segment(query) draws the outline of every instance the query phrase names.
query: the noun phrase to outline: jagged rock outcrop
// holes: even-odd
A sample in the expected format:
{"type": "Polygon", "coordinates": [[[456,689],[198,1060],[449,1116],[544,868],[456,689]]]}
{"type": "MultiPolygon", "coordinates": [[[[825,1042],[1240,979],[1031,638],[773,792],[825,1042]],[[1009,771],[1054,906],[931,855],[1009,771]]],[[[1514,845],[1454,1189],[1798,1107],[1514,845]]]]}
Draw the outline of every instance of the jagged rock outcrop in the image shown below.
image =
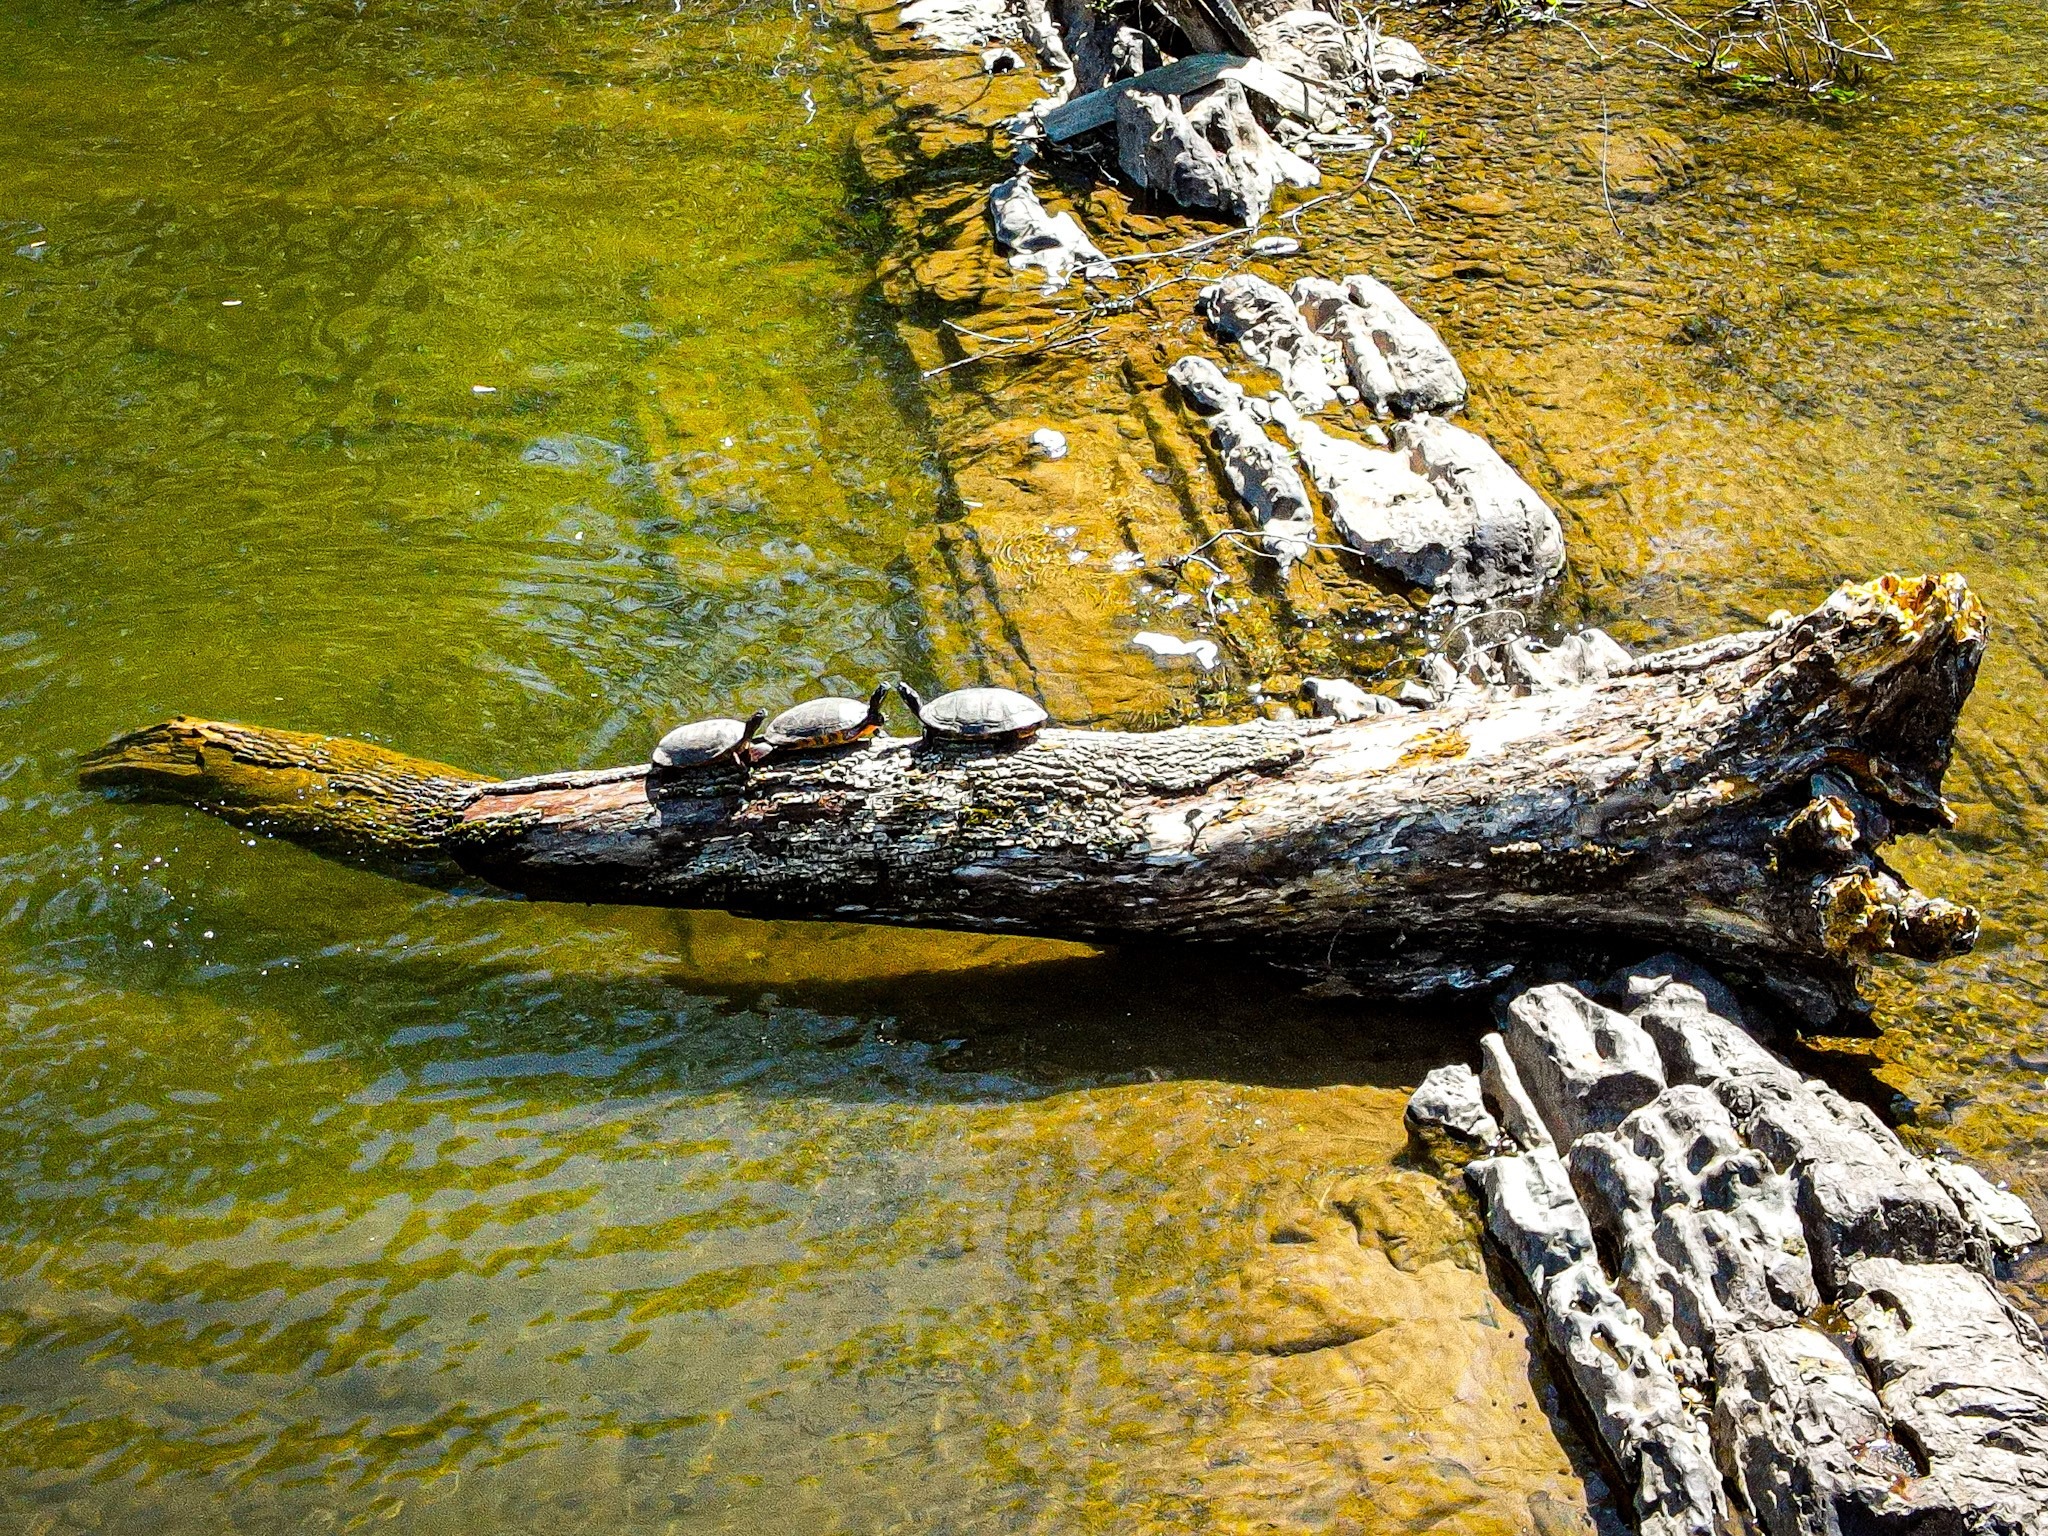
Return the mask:
{"type": "Polygon", "coordinates": [[[1896,1432],[1926,1465],[1919,1499],[1962,1511],[1968,1530],[1988,1536],[2037,1536],[2048,1527],[2048,1360],[2035,1327],[2006,1303],[1980,1272],[1952,1264],[1908,1264],[1887,1257],[1858,1260],[1845,1282],[1844,1312],[1855,1328],[1855,1350],[1877,1386],[1877,1396],[1896,1432]]]}
{"type": "Polygon", "coordinates": [[[1168,369],[1169,377],[1209,429],[1226,478],[1237,498],[1250,510],[1261,529],[1261,544],[1285,569],[1306,554],[1313,537],[1313,514],[1308,494],[1286,449],[1267,434],[1263,424],[1247,405],[1243,389],[1225,377],[1215,364],[1202,357],[1183,357],[1168,369]]]}
{"type": "Polygon", "coordinates": [[[1605,989],[1628,1013],[1603,1005],[1585,988],[1551,985],[1526,990],[1506,1007],[1503,1031],[1482,1041],[1480,1072],[1438,1070],[1410,1116],[1416,1138],[1444,1167],[1465,1142],[1450,1128],[1488,1114],[1509,1151],[1468,1162],[1489,1237],[1529,1290],[1543,1329],[1634,1493],[1642,1531],[1720,1531],[1731,1503],[1768,1536],[1844,1536],[1861,1531],[2011,1536],[2048,1530],[2048,1357],[2033,1326],[2002,1299],[1982,1268],[1996,1252],[2040,1237],[2030,1211],[1960,1164],[1924,1164],[1868,1111],[1793,1070],[1736,1021],[1726,989],[1682,965],[1636,967],[1605,989]],[[1471,1079],[1480,1085],[1481,1109],[1466,1103],[1471,1079]]]}
{"type": "Polygon", "coordinates": [[[1321,183],[1318,168],[1273,140],[1253,115],[1242,86],[1236,80],[1224,79],[1180,99],[1138,88],[1121,91],[1115,101],[1118,164],[1137,185],[1187,208],[1213,209],[1248,227],[1264,217],[1279,186],[1310,188],[1321,183]]]}

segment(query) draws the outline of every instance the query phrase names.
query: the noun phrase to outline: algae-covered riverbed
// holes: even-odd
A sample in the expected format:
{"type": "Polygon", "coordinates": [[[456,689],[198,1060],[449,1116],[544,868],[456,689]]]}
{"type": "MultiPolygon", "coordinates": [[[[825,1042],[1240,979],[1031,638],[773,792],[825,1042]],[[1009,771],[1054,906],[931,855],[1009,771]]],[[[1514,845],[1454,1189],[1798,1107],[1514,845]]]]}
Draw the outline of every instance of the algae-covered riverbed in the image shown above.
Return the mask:
{"type": "MultiPolygon", "coordinates": [[[[0,1522],[28,1531],[404,1530],[1582,1530],[1606,1499],[1435,1181],[1398,1166],[1400,1088],[1471,1041],[1475,1020],[1276,997],[1261,977],[992,941],[506,903],[468,889],[422,892],[182,813],[79,792],[77,752],[175,710],[355,734],[499,774],[635,758],[676,718],[949,667],[922,639],[912,543],[944,498],[913,375],[871,290],[876,222],[853,155],[855,42],[789,6],[0,2],[0,510],[6,739],[1,753],[0,1522]]],[[[1568,515],[1576,608],[1636,640],[1707,633],[1888,566],[1964,569],[2002,619],[1953,781],[1962,828],[1915,856],[1922,884],[1988,907],[1980,955],[1940,973],[1884,980],[1887,1074],[1928,1127],[2041,1194],[2047,986],[2040,959],[2037,486],[2048,403],[2036,282],[2045,96],[2012,16],[1978,4],[1900,14],[1901,69],[1870,103],[1822,116],[1716,102],[1653,70],[1587,74],[1562,31],[1442,40],[1465,70],[1423,100],[1433,162],[1394,167],[1422,229],[1363,212],[1329,238],[1432,306],[1517,453],[1568,515]],[[1612,127],[1663,121],[1693,145],[1693,185],[1609,219],[1567,150],[1609,99],[1612,127]],[[1450,197],[1505,189],[1508,212],[1459,214],[1450,197]]]]}

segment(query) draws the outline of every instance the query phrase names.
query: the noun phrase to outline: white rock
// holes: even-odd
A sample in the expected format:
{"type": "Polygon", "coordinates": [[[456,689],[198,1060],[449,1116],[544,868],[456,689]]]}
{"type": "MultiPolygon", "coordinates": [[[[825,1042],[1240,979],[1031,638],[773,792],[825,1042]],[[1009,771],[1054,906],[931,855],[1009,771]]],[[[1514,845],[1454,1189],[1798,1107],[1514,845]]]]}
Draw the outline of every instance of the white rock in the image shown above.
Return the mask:
{"type": "Polygon", "coordinates": [[[1133,636],[1132,644],[1151,653],[1156,659],[1191,658],[1204,671],[1213,669],[1221,656],[1215,642],[1200,638],[1190,640],[1156,632],[1144,631],[1133,636]]]}
{"type": "Polygon", "coordinates": [[[1381,715],[1402,713],[1401,708],[1386,696],[1368,691],[1348,680],[1310,677],[1302,685],[1302,693],[1311,700],[1313,715],[1346,723],[1381,715]]]}
{"type": "Polygon", "coordinates": [[[1048,460],[1060,460],[1067,456],[1069,449],[1067,438],[1057,430],[1047,427],[1036,429],[1030,436],[1029,443],[1033,452],[1048,460]]]}
{"type": "Polygon", "coordinates": [[[1966,1164],[1939,1159],[1926,1159],[1927,1166],[1964,1215],[1992,1247],[2011,1254],[2042,1241],[2042,1230],[2026,1202],[2017,1195],[1997,1188],[1976,1169],[1966,1164]]]}
{"type": "Polygon", "coordinates": [[[1947,1505],[1963,1515],[1959,1526],[1927,1526],[2003,1536],[2038,1536],[2048,1529],[2048,1372],[2037,1332],[2014,1313],[1982,1274],[1955,1264],[1906,1264],[1891,1258],[1867,1258],[1853,1264],[1845,1281],[1843,1311],[1856,1328],[1855,1348],[1901,1438],[1908,1439],[1927,1463],[1927,1477],[1912,1499],[1919,1506],[1947,1505]]]}
{"type": "Polygon", "coordinates": [[[1907,1511],[1894,1486],[1909,1486],[1920,1473],[1910,1454],[1895,1441],[1877,1397],[1840,1341],[1805,1323],[1783,1328],[1735,1335],[1715,1355],[1716,1394],[1710,1422],[1717,1461],[1766,1536],[1838,1536],[1844,1532],[1883,1529],[1879,1513],[1904,1526],[1907,1511]]]}
{"type": "Polygon", "coordinates": [[[1236,342],[1247,358],[1277,375],[1288,399],[1302,412],[1322,410],[1335,399],[1336,378],[1332,374],[1331,350],[1310,330],[1285,292],[1254,274],[1237,274],[1201,290],[1196,306],[1223,340],[1236,342]]]}
{"type": "Polygon", "coordinates": [[[1500,1127],[1484,1107],[1479,1080],[1469,1067],[1460,1064],[1436,1068],[1427,1074],[1409,1100],[1404,1115],[1410,1131],[1432,1147],[1465,1154],[1492,1151],[1500,1136],[1500,1127]]]}
{"type": "Polygon", "coordinates": [[[1456,601],[1482,601],[1539,588],[1563,569],[1565,556],[1562,529],[1554,512],[1479,436],[1436,417],[1422,416],[1393,425],[1394,446],[1409,455],[1411,468],[1430,482],[1444,501],[1460,513],[1466,533],[1460,550],[1464,563],[1462,577],[1454,577],[1471,596],[1456,601]]]}
{"type": "Polygon", "coordinates": [[[1090,239],[1071,213],[1048,214],[1032,189],[1030,172],[1023,171],[991,188],[988,209],[997,247],[1007,253],[1012,270],[1041,269],[1047,274],[1046,292],[1064,287],[1075,273],[1099,280],[1114,276],[1114,266],[1090,239]]]}
{"type": "Polygon", "coordinates": [[[1634,1020],[1605,1008],[1567,985],[1555,984],[1528,989],[1510,1002],[1503,1036],[1523,1082],[1553,1136],[1563,1145],[1590,1131],[1614,1129],[1631,1113],[1651,1101],[1665,1086],[1662,1065],[1651,1037],[1634,1020]]]}

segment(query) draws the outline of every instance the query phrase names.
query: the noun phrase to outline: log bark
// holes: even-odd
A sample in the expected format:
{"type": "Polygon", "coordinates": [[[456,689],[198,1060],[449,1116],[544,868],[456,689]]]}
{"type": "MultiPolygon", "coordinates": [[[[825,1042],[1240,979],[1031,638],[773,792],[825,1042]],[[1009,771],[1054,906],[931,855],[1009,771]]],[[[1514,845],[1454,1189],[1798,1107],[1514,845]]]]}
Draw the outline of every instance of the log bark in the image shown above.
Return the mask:
{"type": "Polygon", "coordinates": [[[1631,672],[1585,688],[1469,701],[1351,724],[1279,720],[1143,734],[1051,730],[1015,749],[956,747],[889,738],[663,785],[636,767],[498,783],[352,741],[177,718],[109,744],[82,764],[83,781],[167,796],[345,857],[405,867],[437,859],[526,897],[1016,933],[1098,942],[1156,939],[1237,946],[1326,982],[1405,994],[1483,985],[1578,955],[1684,948],[1771,992],[1815,1024],[1856,1006],[1858,970],[1882,952],[1933,960],[1969,947],[1975,912],[1912,892],[1880,857],[1892,836],[1946,824],[1939,786],[1983,646],[1984,616],[1959,576],[1850,585],[1796,623],[1641,658],[1631,672]]]}

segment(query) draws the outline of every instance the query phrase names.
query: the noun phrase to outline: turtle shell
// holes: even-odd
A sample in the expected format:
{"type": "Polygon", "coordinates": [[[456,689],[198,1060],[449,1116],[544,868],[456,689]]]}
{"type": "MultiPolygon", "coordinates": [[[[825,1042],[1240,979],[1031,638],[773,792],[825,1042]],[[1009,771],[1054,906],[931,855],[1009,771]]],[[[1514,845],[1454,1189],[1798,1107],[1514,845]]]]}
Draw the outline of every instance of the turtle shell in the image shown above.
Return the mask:
{"type": "Polygon", "coordinates": [[[992,687],[978,687],[951,692],[930,701],[919,711],[919,718],[930,731],[943,736],[971,739],[984,739],[1024,735],[1037,730],[1048,718],[1047,711],[1036,701],[1014,690],[992,687]]]}
{"type": "Polygon", "coordinates": [[[805,701],[785,711],[770,721],[761,736],[772,748],[819,748],[849,743],[874,733],[880,726],[880,701],[886,690],[880,689],[867,701],[831,696],[805,701]]]}
{"type": "Polygon", "coordinates": [[[707,765],[732,756],[758,728],[759,716],[752,723],[728,718],[716,718],[693,722],[677,727],[662,738],[653,751],[652,764],[659,769],[678,770],[707,765]]]}

